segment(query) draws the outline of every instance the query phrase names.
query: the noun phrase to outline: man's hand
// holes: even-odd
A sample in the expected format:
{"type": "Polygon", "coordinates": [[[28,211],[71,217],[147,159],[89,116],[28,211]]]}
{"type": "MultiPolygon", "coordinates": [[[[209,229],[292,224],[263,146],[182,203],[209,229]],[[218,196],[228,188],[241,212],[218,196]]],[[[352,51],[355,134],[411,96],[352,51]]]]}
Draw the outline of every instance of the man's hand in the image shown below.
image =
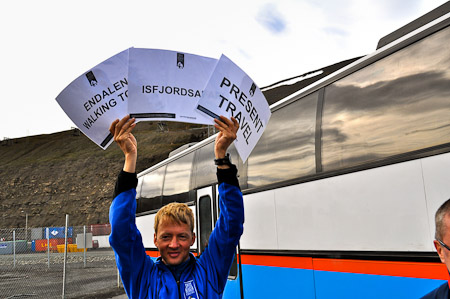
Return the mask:
{"type": "Polygon", "coordinates": [[[223,116],[220,116],[220,120],[218,119],[214,119],[215,122],[214,127],[220,131],[215,141],[215,158],[217,159],[224,158],[226,154],[228,148],[231,144],[236,138],[236,134],[239,128],[239,124],[235,118],[231,116],[231,120],[223,116]]]}
{"type": "Polygon", "coordinates": [[[125,164],[123,170],[127,172],[133,173],[135,172],[137,157],[137,142],[135,138],[131,132],[136,125],[134,117],[131,120],[129,114],[119,121],[118,119],[113,122],[110,127],[109,132],[114,136],[114,140],[119,146],[123,152],[125,156],[125,164]]]}

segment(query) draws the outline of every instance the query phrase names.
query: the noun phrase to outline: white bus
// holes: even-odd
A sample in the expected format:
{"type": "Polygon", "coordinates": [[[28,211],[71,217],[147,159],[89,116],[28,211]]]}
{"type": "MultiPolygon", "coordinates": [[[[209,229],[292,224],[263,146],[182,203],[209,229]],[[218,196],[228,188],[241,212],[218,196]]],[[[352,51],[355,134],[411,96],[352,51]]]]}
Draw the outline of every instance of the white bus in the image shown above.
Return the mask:
{"type": "MultiPolygon", "coordinates": [[[[449,275],[434,249],[434,212],[450,195],[450,1],[443,6],[381,40],[378,49],[328,76],[271,105],[272,117],[261,139],[246,163],[242,163],[235,150],[231,149],[232,158],[239,170],[239,181],[244,195],[245,223],[236,261],[223,298],[418,298],[446,281],[449,275]]],[[[215,135],[194,145],[139,174],[137,221],[148,255],[158,257],[153,241],[153,221],[156,210],[171,201],[186,202],[196,216],[197,243],[193,251],[200,254],[219,214],[213,147],[215,135]]]]}

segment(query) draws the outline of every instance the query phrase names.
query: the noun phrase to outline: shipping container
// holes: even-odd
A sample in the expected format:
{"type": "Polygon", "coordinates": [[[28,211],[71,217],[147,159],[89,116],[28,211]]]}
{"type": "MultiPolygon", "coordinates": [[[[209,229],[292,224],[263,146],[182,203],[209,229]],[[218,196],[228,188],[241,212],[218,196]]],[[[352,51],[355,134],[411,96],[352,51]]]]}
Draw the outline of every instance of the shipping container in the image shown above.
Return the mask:
{"type": "MultiPolygon", "coordinates": [[[[49,231],[50,239],[64,238],[65,236],[65,227],[49,227],[49,231]]],[[[68,238],[72,238],[73,228],[74,227],[68,227],[68,238]]],[[[47,237],[47,231],[45,231],[45,240],[47,237]]]]}
{"type": "Polygon", "coordinates": [[[42,228],[31,228],[31,240],[36,240],[45,238],[44,237],[44,229],[42,228]]]}
{"type": "MultiPolygon", "coordinates": [[[[59,249],[57,249],[57,245],[62,245],[65,243],[65,239],[64,238],[60,238],[58,239],[49,239],[50,250],[55,252],[59,249]]],[[[42,239],[40,240],[35,240],[35,251],[38,252],[43,251],[47,251],[47,239],[42,239]]],[[[68,238],[68,244],[72,244],[72,238],[68,238]]]]}
{"type": "Polygon", "coordinates": [[[92,233],[93,236],[108,235],[112,234],[111,233],[111,228],[110,224],[92,224],[94,225],[89,225],[89,228],[92,233]]]}
{"type": "MultiPolygon", "coordinates": [[[[0,255],[11,254],[13,254],[14,252],[14,242],[12,241],[2,241],[4,242],[0,242],[0,255]]],[[[15,242],[15,253],[24,253],[27,251],[27,242],[24,240],[18,240],[16,241],[15,242]]]]}

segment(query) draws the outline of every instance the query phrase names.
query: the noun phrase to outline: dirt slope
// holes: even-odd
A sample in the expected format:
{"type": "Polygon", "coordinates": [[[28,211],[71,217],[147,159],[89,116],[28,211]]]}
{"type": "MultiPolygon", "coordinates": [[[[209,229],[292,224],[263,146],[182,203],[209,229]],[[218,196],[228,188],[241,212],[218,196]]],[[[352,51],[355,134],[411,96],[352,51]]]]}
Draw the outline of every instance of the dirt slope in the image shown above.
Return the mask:
{"type": "MultiPolygon", "coordinates": [[[[0,228],[25,227],[26,214],[28,214],[28,227],[55,226],[62,226],[65,222],[65,214],[70,214],[70,225],[84,225],[108,222],[108,209],[110,204],[116,177],[123,164],[123,158],[120,149],[113,143],[105,152],[82,134],[74,134],[74,131],[66,131],[53,134],[34,136],[4,141],[0,147],[0,228]]],[[[138,172],[166,158],[170,151],[188,142],[199,141],[205,137],[206,129],[200,130],[200,126],[172,123],[168,124],[168,131],[161,132],[158,128],[156,123],[141,123],[136,127],[135,134],[138,141],[139,154],[137,166],[138,172]]]]}

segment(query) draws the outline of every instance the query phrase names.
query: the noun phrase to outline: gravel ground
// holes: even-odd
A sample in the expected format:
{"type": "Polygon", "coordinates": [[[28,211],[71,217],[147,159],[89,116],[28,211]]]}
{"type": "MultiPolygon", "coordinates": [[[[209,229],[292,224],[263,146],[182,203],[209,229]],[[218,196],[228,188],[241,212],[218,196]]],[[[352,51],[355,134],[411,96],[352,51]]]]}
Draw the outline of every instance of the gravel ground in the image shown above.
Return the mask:
{"type": "MultiPolygon", "coordinates": [[[[15,268],[13,255],[0,255],[0,298],[61,298],[63,289],[63,267],[64,255],[60,253],[50,253],[50,268],[48,268],[48,262],[47,253],[32,253],[30,254],[17,254],[15,268]]],[[[86,253],[86,267],[84,267],[84,257],[83,253],[68,253],[67,259],[66,270],[65,298],[111,298],[125,293],[122,286],[118,287],[118,277],[114,257],[112,250],[93,250],[86,253]]]]}

